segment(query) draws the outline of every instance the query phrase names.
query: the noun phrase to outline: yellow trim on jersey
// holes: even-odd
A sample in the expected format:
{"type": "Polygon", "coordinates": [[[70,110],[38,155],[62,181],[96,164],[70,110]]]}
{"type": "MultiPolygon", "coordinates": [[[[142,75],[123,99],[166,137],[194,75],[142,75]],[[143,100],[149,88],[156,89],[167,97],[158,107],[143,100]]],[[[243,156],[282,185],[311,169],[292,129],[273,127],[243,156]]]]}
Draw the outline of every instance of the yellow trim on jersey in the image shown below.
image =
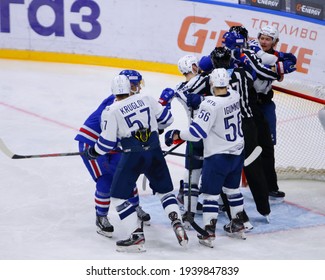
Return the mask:
{"type": "Polygon", "coordinates": [[[26,60],[48,62],[68,63],[75,64],[81,64],[102,66],[122,68],[127,69],[131,69],[155,72],[159,72],[163,73],[176,75],[180,75],[176,64],[171,64],[129,59],[108,57],[77,54],[60,53],[52,52],[47,52],[24,50],[0,49],[0,58],[9,59],[26,60]]]}

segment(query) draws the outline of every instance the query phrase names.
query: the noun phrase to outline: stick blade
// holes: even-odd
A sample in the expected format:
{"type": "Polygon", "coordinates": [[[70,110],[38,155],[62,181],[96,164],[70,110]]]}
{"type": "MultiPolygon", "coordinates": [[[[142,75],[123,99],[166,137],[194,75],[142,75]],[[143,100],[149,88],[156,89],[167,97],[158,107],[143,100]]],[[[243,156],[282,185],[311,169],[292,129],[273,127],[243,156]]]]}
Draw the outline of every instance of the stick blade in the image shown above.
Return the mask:
{"type": "Polygon", "coordinates": [[[260,146],[256,146],[256,147],[250,155],[246,158],[244,162],[244,166],[248,166],[249,165],[253,162],[258,158],[262,151],[262,148],[260,146]]]}
{"type": "Polygon", "coordinates": [[[14,157],[14,153],[11,152],[5,144],[1,138],[0,139],[0,150],[6,155],[10,158],[12,159],[14,157]]]}

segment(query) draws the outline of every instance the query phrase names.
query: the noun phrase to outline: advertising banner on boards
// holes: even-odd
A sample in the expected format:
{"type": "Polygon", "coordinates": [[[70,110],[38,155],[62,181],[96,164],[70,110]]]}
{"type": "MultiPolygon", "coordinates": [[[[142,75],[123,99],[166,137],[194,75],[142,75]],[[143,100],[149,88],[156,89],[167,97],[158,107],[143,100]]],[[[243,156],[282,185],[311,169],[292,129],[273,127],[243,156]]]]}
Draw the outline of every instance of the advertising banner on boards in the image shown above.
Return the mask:
{"type": "Polygon", "coordinates": [[[12,1],[6,0],[1,2],[0,9],[0,49],[24,50],[123,58],[173,64],[177,63],[180,56],[187,54],[194,54],[199,57],[210,53],[214,47],[221,44],[222,35],[233,25],[243,25],[248,29],[250,37],[256,37],[260,28],[266,25],[272,25],[278,28],[280,35],[278,50],[293,53],[298,57],[298,72],[291,74],[298,79],[303,78],[325,82],[324,55],[322,48],[325,43],[325,32],[324,25],[276,14],[259,12],[235,6],[224,5],[212,2],[210,4],[186,1],[168,0],[161,1],[141,0],[124,1],[104,0],[91,1],[81,0],[18,0],[12,1]]]}

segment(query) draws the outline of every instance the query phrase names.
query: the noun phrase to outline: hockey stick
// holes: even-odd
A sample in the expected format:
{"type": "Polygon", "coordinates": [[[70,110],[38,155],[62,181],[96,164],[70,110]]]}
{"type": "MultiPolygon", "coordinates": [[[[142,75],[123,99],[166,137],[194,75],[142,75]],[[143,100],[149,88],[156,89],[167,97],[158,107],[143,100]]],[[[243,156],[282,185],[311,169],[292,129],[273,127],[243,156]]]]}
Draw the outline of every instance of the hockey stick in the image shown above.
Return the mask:
{"type": "Polygon", "coordinates": [[[175,152],[170,152],[167,154],[181,157],[186,157],[191,158],[189,157],[199,160],[204,160],[204,157],[195,155],[192,155],[192,156],[181,153],[175,152]]]}
{"type": "Polygon", "coordinates": [[[23,155],[15,154],[11,151],[9,149],[5,144],[1,138],[0,139],[0,150],[11,159],[21,159],[36,158],[53,157],[57,157],[81,155],[84,153],[82,152],[72,152],[60,153],[42,154],[27,155],[23,155]]]}
{"type": "Polygon", "coordinates": [[[260,146],[256,146],[255,148],[249,156],[245,159],[244,164],[245,167],[249,165],[255,161],[260,155],[262,152],[262,148],[260,146]]]}
{"type": "MultiPolygon", "coordinates": [[[[169,150],[167,151],[162,151],[163,153],[164,158],[166,155],[170,154],[181,145],[186,141],[182,141],[184,142],[181,142],[176,145],[169,150]]],[[[145,175],[143,175],[142,186],[142,188],[145,192],[146,188],[147,179],[145,175]]]]}
{"type": "MultiPolygon", "coordinates": [[[[254,162],[258,157],[261,153],[262,152],[262,148],[260,146],[256,146],[252,153],[246,158],[244,162],[244,166],[247,166],[254,162]]],[[[168,154],[176,156],[185,157],[189,157],[194,158],[198,160],[204,160],[204,157],[200,156],[192,155],[193,156],[188,155],[188,156],[182,153],[179,153],[170,151],[168,154]]]]}
{"type": "Polygon", "coordinates": [[[193,150],[192,144],[191,142],[187,142],[189,143],[189,167],[188,186],[188,205],[186,215],[186,220],[190,223],[194,230],[195,230],[199,233],[204,236],[209,236],[209,233],[205,230],[200,227],[194,220],[194,218],[191,213],[191,186],[192,168],[193,150]]]}
{"type": "MultiPolygon", "coordinates": [[[[69,152],[59,153],[41,154],[25,155],[15,154],[7,147],[1,138],[0,139],[0,150],[11,159],[22,159],[37,158],[56,157],[62,157],[71,156],[82,155],[84,154],[84,150],[83,152],[69,152]]],[[[121,153],[124,151],[116,150],[112,150],[107,153],[111,154],[121,153]]]]}

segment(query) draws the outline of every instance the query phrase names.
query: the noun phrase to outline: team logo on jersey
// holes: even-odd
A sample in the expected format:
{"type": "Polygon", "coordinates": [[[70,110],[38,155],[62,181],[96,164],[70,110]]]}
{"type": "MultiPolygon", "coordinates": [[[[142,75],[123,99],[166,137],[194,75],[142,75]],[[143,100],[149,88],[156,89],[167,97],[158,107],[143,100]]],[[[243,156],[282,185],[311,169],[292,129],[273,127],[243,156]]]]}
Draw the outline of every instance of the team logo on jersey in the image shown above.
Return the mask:
{"type": "Polygon", "coordinates": [[[148,128],[138,129],[134,134],[134,137],[141,142],[146,142],[148,141],[151,134],[151,130],[148,128]]]}

